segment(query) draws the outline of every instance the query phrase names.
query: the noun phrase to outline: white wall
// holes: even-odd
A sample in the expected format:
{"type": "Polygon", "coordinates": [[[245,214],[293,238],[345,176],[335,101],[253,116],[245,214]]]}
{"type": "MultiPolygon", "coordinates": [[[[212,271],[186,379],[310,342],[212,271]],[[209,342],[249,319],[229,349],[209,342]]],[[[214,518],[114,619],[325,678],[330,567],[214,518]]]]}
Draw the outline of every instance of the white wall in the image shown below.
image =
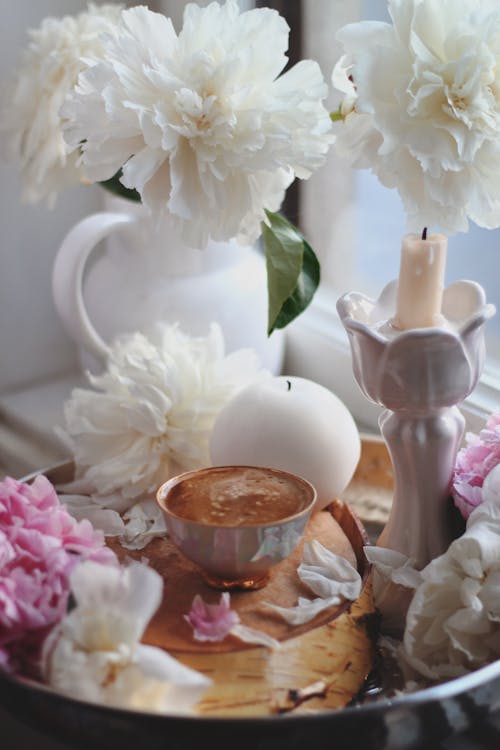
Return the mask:
{"type": "MultiPolygon", "coordinates": [[[[170,17],[177,32],[181,29],[184,7],[193,0],[155,0],[156,9],[164,13],[170,17]]],[[[254,6],[253,0],[238,0],[239,9],[243,11],[249,9],[254,6]]],[[[199,6],[207,6],[212,0],[195,0],[199,6]]]]}
{"type": "MultiPolygon", "coordinates": [[[[61,326],[52,302],[51,291],[51,274],[53,260],[58,247],[65,234],[76,221],[99,207],[101,195],[100,187],[75,188],[60,197],[55,209],[51,211],[41,205],[35,207],[23,205],[21,201],[21,186],[17,165],[0,163],[0,390],[20,387],[24,384],[76,367],[76,352],[61,326]]],[[[22,0],[0,0],[0,15],[2,19],[2,43],[0,47],[0,79],[3,84],[8,80],[27,41],[27,29],[38,25],[45,16],[75,13],[86,7],[86,0],[22,0]]]]}
{"type": "MultiPolygon", "coordinates": [[[[0,162],[0,394],[80,368],[76,348],[63,329],[52,301],[51,276],[54,257],[64,236],[77,221],[101,207],[102,189],[97,186],[73,188],[59,198],[54,210],[49,210],[43,205],[23,205],[21,198],[21,183],[17,165],[0,162]]],[[[27,29],[36,28],[47,15],[60,16],[77,13],[86,8],[86,0],[0,0],[0,16],[2,20],[2,43],[0,47],[0,85],[5,84],[13,73],[20,54],[28,42],[27,29]]],[[[184,0],[139,0],[154,10],[160,10],[171,15],[177,28],[181,25],[184,0]]],[[[240,0],[240,6],[245,9],[253,5],[252,0],[240,0]]],[[[123,4],[131,6],[141,3],[129,0],[123,4]]],[[[208,0],[200,0],[201,5],[207,4],[208,0]]],[[[99,4],[107,0],[93,0],[99,4]]]]}

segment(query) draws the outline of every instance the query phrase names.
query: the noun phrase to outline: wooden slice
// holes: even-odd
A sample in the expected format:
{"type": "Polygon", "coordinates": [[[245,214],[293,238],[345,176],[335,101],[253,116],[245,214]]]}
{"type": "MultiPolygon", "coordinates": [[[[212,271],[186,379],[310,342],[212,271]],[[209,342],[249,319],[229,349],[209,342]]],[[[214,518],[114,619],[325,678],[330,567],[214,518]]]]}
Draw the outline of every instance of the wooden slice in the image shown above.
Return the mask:
{"type": "Polygon", "coordinates": [[[300,584],[296,570],[302,559],[303,542],[293,555],[274,569],[270,583],[262,590],[231,594],[231,607],[238,612],[243,624],[264,631],[281,642],[281,648],[275,651],[247,644],[231,636],[218,643],[196,641],[183,615],[189,611],[194,595],[200,593],[207,602],[219,601],[220,593],[208,587],[193,564],[181,556],[168,539],[156,539],[143,551],[129,552],[120,547],[118,541],[108,541],[121,559],[147,556],[149,564],[161,573],[164,580],[164,600],[143,637],[144,642],[164,649],[187,665],[209,676],[214,682],[198,709],[201,714],[217,716],[258,716],[290,711],[305,712],[337,708],[347,705],[359,691],[372,666],[374,650],[372,632],[374,610],[369,575],[363,552],[367,539],[362,526],[347,504],[335,500],[327,509],[313,516],[307,528],[304,540],[316,538],[327,547],[349,559],[359,570],[364,583],[361,597],[353,604],[347,602],[327,610],[305,625],[291,627],[279,616],[265,609],[264,602],[269,600],[286,607],[295,604],[298,595],[311,597],[311,592],[300,584]]]}
{"type": "MultiPolygon", "coordinates": [[[[146,555],[150,566],[159,572],[163,579],[163,601],[147,629],[145,640],[148,644],[163,648],[170,652],[219,653],[252,648],[247,644],[231,636],[220,642],[201,642],[194,639],[191,627],[183,617],[190,611],[194,597],[199,594],[209,604],[217,603],[222,593],[206,584],[196,566],[181,554],[168,538],[156,538],[143,550],[131,552],[122,548],[118,540],[109,539],[108,544],[122,561],[132,557],[140,561],[146,555]]],[[[345,603],[329,608],[304,625],[292,627],[279,615],[266,606],[267,601],[282,607],[294,607],[299,596],[311,598],[311,591],[301,583],[296,571],[302,560],[304,541],[315,539],[334,552],[344,557],[357,567],[357,558],[349,537],[329,509],[312,515],[302,540],[292,555],[271,569],[270,581],[264,588],[253,591],[233,591],[230,596],[231,608],[236,611],[245,626],[260,630],[280,641],[297,636],[330,621],[344,612],[349,605],[345,603]]]]}
{"type": "MultiPolygon", "coordinates": [[[[154,540],[143,550],[134,552],[123,549],[117,540],[111,538],[107,541],[121,560],[146,558],[151,566],[160,572],[164,581],[164,600],[142,639],[146,643],[163,648],[187,665],[210,676],[214,683],[198,707],[200,715],[226,717],[262,716],[288,712],[309,713],[344,707],[358,694],[373,665],[376,617],[369,578],[370,568],[365,561],[363,546],[368,543],[366,531],[348,503],[335,499],[328,508],[311,517],[303,541],[293,555],[275,568],[269,584],[259,591],[231,593],[231,607],[238,612],[243,624],[267,632],[282,643],[278,650],[246,644],[231,636],[220,643],[197,642],[183,616],[189,611],[195,594],[200,593],[207,602],[218,601],[220,593],[206,585],[194,565],[183,557],[167,538],[154,540]],[[362,575],[363,587],[361,595],[355,603],[346,602],[323,612],[307,624],[294,628],[264,606],[266,600],[286,607],[295,604],[299,595],[312,598],[311,592],[302,585],[295,570],[302,560],[303,542],[315,538],[328,548],[349,559],[362,575]]],[[[357,487],[364,483],[363,454],[370,464],[375,457],[372,444],[364,444],[360,465],[352,484],[357,487]]],[[[61,471],[67,479],[69,468],[66,464],[47,474],[54,483],[61,480],[61,471]]],[[[378,445],[374,451],[378,461],[378,445]]]]}

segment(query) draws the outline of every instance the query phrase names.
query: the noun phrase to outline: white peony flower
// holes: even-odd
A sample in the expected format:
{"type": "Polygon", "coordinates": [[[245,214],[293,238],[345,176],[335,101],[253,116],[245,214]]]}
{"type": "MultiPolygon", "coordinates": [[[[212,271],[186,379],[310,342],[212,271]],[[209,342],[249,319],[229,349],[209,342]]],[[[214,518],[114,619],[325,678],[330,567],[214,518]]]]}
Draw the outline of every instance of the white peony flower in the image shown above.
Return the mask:
{"type": "Polygon", "coordinates": [[[80,75],[78,86],[63,110],[68,121],[66,139],[73,148],[82,148],[86,174],[93,182],[109,179],[123,167],[122,184],[137,190],[155,215],[167,210],[179,219],[187,243],[203,248],[208,239],[227,240],[237,236],[244,241],[254,241],[260,234],[260,222],[265,219],[264,208],[275,212],[280,206],[286,190],[295,177],[306,178],[323,163],[332,138],[330,117],[322,102],[329,93],[318,64],[310,60],[302,61],[280,76],[287,62],[288,25],[276,11],[263,8],[240,13],[236,0],[228,0],[223,4],[213,2],[203,9],[192,3],[186,6],[182,30],[176,35],[171,20],[142,6],[123,11],[117,35],[106,37],[105,56],[80,75]]]}
{"type": "Polygon", "coordinates": [[[100,35],[105,31],[111,32],[119,17],[122,6],[113,4],[98,6],[91,3],[86,11],[76,16],[66,16],[60,19],[46,18],[39,28],[30,31],[30,43],[25,51],[3,108],[1,128],[6,156],[20,163],[24,184],[24,200],[33,203],[47,197],[49,205],[54,203],[57,192],[82,180],[83,174],[81,168],[77,166],[78,152],[70,154],[62,133],[62,121],[59,111],[67,95],[75,86],[79,74],[86,66],[85,59],[90,56],[95,60],[102,54],[100,35]]]}
{"type": "Polygon", "coordinates": [[[451,544],[446,553],[431,562],[421,573],[423,582],[416,590],[408,611],[402,656],[418,672],[432,679],[448,678],[463,674],[492,662],[500,657],[500,466],[496,466],[487,477],[483,486],[484,502],[469,515],[465,533],[451,544]]]}
{"type": "Polygon", "coordinates": [[[332,78],[333,85],[349,97],[344,124],[340,127],[336,143],[337,151],[356,168],[371,169],[386,187],[398,189],[407,213],[409,232],[421,232],[424,226],[437,226],[449,234],[468,230],[468,217],[482,227],[494,228],[500,225],[500,10],[497,0],[389,0],[388,5],[393,24],[364,22],[347,25],[337,35],[347,52],[336,65],[332,78]],[[356,99],[352,101],[354,83],[356,99]]]}
{"type": "Polygon", "coordinates": [[[104,566],[93,562],[84,562],[76,567],[71,578],[71,586],[76,605],[46,641],[43,657],[44,680],[54,689],[72,697],[110,706],[170,713],[189,712],[212,683],[210,679],[178,662],[161,649],[139,643],[149,621],[161,602],[163,584],[160,574],[145,565],[134,562],[126,568],[104,566]]]}
{"type": "Polygon", "coordinates": [[[183,333],[176,324],[158,324],[148,335],[137,333],[119,338],[111,348],[106,371],[102,375],[88,377],[93,390],[76,389],[65,405],[65,431],[76,465],[77,481],[62,488],[64,492],[75,493],[93,492],[101,496],[117,493],[108,506],[122,512],[134,505],[134,499],[154,494],[160,485],[175,473],[209,465],[208,440],[216,416],[231,397],[258,377],[271,376],[266,370],[261,369],[257,354],[252,349],[242,349],[225,356],[222,330],[217,324],[212,324],[208,337],[194,337],[183,333]]]}

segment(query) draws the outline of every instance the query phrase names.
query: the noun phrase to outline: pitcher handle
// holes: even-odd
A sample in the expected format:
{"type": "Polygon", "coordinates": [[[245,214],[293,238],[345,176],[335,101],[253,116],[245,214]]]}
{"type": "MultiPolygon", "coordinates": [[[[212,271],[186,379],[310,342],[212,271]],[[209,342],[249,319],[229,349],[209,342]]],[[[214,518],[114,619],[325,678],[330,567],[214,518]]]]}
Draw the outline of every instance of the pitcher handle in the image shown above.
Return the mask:
{"type": "Polygon", "coordinates": [[[93,326],[88,315],[83,298],[83,279],[86,262],[98,243],[118,228],[136,222],[135,217],[126,213],[98,212],[83,219],[70,230],[64,239],[56,255],[52,277],[52,289],[55,306],[65,328],[71,338],[101,360],[105,360],[110,349],[93,326]]]}

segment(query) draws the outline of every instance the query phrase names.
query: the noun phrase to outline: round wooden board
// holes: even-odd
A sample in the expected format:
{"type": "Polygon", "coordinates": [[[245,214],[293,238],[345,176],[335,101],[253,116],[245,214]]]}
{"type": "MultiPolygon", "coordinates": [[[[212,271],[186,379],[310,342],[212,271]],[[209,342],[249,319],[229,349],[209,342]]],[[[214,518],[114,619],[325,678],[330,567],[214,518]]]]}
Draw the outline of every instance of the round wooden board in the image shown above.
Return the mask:
{"type": "MultiPolygon", "coordinates": [[[[166,641],[170,653],[187,665],[208,675],[214,682],[197,708],[200,715],[223,717],[254,717],[285,713],[310,713],[347,706],[359,692],[372,668],[374,655],[374,624],[376,620],[370,582],[370,570],[363,553],[363,546],[369,542],[366,531],[348,503],[335,499],[326,511],[350,545],[349,554],[345,548],[338,551],[356,563],[363,580],[362,594],[356,602],[335,608],[305,626],[281,628],[275,635],[281,642],[280,649],[272,650],[229,639],[230,643],[216,646],[209,644],[204,648],[188,646],[186,640],[172,638],[174,626],[180,630],[185,624],[177,606],[175,620],[157,618],[145,635],[144,642],[165,647],[166,641]],[[171,629],[166,638],[159,637],[162,622],[171,629]]],[[[153,544],[138,552],[119,549],[117,540],[108,542],[119,554],[120,559],[149,557],[149,563],[162,573],[162,558],[151,553],[153,544]]],[[[55,485],[68,480],[71,469],[65,464],[44,473],[55,485]]],[[[363,450],[358,473],[363,471],[363,450]]],[[[163,604],[168,607],[168,597],[163,604]]]]}
{"type": "MultiPolygon", "coordinates": [[[[280,599],[279,584],[293,590],[288,579],[296,576],[293,564],[284,567],[273,594],[267,592],[267,587],[257,592],[242,592],[234,608],[241,613],[244,624],[257,625],[254,621],[247,622],[249,615],[260,619],[260,627],[281,641],[278,650],[252,646],[230,637],[221,643],[198,643],[192,639],[191,630],[182,618],[182,612],[187,611],[194,592],[217,599],[220,594],[207,588],[191,564],[173,557],[168,558],[172,568],[165,569],[160,544],[159,553],[148,555],[150,565],[162,573],[165,583],[164,601],[145,634],[143,642],[164,648],[183,663],[209,676],[214,681],[198,708],[198,713],[213,716],[259,716],[290,711],[305,712],[344,707],[357,695],[372,667],[374,651],[372,631],[375,618],[369,574],[370,570],[364,559],[363,546],[367,541],[364,529],[348,505],[335,500],[325,513],[350,543],[349,553],[363,578],[363,592],[355,604],[345,603],[321,614],[310,623],[294,628],[271,616],[268,620],[259,613],[259,600],[280,599]],[[171,596],[176,589],[183,592],[174,602],[171,596]],[[253,598],[253,611],[248,609],[247,600],[253,598]],[[175,643],[181,644],[181,648],[172,648],[175,643]]],[[[111,544],[120,558],[131,557],[140,558],[148,549],[132,553],[118,549],[118,541],[111,544]]],[[[326,531],[318,519],[312,527],[313,531],[326,531]]],[[[334,538],[338,545],[343,543],[337,532],[334,538]]],[[[297,555],[294,565],[299,564],[301,555],[297,555]]]]}
{"type": "MultiPolygon", "coordinates": [[[[200,595],[207,604],[219,603],[221,592],[208,585],[203,579],[197,566],[180,553],[168,536],[154,539],[143,550],[131,551],[124,549],[118,539],[109,539],[108,543],[122,563],[131,558],[140,561],[145,555],[149,565],[163,577],[163,600],[149,624],[143,640],[150,645],[162,648],[169,652],[223,653],[252,647],[230,636],[221,641],[198,641],[194,638],[192,629],[184,617],[190,610],[195,596],[200,595]]],[[[314,514],[308,522],[302,539],[291,555],[272,568],[269,580],[265,587],[257,590],[233,590],[230,595],[230,606],[238,615],[243,625],[262,631],[274,639],[281,641],[297,636],[326,623],[344,612],[348,605],[343,603],[330,607],[317,615],[314,619],[300,626],[291,627],[283,618],[268,607],[267,602],[283,607],[295,606],[299,596],[310,598],[311,592],[300,580],[296,571],[302,561],[305,542],[315,539],[332,551],[348,560],[352,565],[357,566],[357,558],[349,537],[329,509],[314,514]]]]}

